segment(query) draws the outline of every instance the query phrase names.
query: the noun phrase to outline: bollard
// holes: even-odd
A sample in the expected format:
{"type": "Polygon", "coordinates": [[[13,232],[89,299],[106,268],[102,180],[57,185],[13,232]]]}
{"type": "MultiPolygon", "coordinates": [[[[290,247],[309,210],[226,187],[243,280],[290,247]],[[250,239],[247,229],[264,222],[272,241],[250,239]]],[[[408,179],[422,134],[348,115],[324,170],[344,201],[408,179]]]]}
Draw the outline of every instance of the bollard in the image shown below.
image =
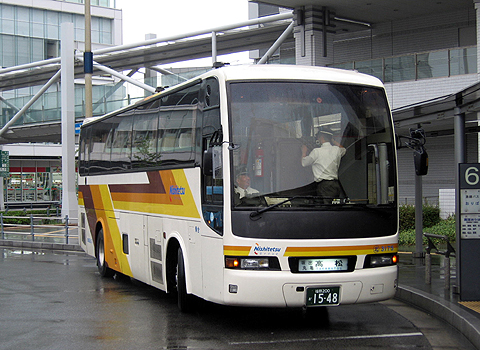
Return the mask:
{"type": "Polygon", "coordinates": [[[69,244],[68,225],[69,218],[67,214],[65,217],[65,234],[66,244],[69,244]]]}
{"type": "Polygon", "coordinates": [[[430,251],[427,250],[426,254],[425,255],[425,283],[427,284],[431,284],[431,256],[430,251]]]}
{"type": "Polygon", "coordinates": [[[444,288],[446,291],[450,290],[451,267],[450,258],[450,254],[455,254],[455,250],[449,241],[448,237],[443,235],[438,235],[426,233],[423,234],[427,239],[428,244],[426,248],[425,265],[425,284],[431,284],[431,257],[430,253],[432,249],[435,249],[439,254],[444,255],[444,288]],[[431,240],[431,238],[440,239],[445,241],[447,246],[447,251],[439,251],[438,249],[431,240]]]}
{"type": "Polygon", "coordinates": [[[30,223],[31,229],[32,241],[36,240],[35,239],[34,232],[33,215],[32,212],[30,215],[30,223]]]}
{"type": "Polygon", "coordinates": [[[445,270],[445,284],[444,286],[445,290],[450,290],[450,279],[451,275],[450,264],[450,255],[455,253],[455,249],[453,247],[450,243],[448,239],[446,239],[447,246],[447,250],[444,252],[445,256],[444,260],[445,270]]]}
{"type": "Polygon", "coordinates": [[[444,289],[446,290],[450,290],[450,258],[449,256],[445,256],[444,261],[444,270],[445,268],[444,275],[445,278],[444,283],[444,289]]]}
{"type": "Polygon", "coordinates": [[[434,249],[436,250],[436,246],[433,243],[428,236],[426,236],[428,244],[427,243],[425,258],[425,283],[427,284],[431,284],[431,250],[434,249]]]}

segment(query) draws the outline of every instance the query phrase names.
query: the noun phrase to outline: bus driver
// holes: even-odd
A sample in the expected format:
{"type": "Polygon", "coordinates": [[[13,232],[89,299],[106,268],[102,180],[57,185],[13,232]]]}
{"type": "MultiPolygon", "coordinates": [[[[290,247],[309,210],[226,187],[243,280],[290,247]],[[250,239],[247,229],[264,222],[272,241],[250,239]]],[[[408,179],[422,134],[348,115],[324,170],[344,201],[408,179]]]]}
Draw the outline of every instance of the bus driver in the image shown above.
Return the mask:
{"type": "Polygon", "coordinates": [[[259,191],[251,187],[250,186],[250,178],[246,172],[241,172],[237,175],[236,180],[235,193],[238,194],[240,199],[244,197],[259,193],[259,191]]]}
{"type": "Polygon", "coordinates": [[[316,134],[316,141],[320,146],[312,150],[307,157],[307,146],[302,144],[302,167],[312,166],[313,176],[317,185],[316,194],[324,199],[324,204],[332,204],[332,199],[339,198],[345,198],[345,194],[341,185],[338,179],[338,171],[341,159],[345,155],[346,150],[343,146],[333,139],[333,133],[330,128],[322,127],[316,134]]]}

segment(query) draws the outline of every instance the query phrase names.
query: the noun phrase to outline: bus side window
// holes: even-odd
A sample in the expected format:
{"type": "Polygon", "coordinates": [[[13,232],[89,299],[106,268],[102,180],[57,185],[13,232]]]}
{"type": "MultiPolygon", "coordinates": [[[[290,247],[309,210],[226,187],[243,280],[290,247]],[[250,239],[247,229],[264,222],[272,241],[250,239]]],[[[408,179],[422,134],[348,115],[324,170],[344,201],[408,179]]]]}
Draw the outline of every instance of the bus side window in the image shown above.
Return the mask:
{"type": "Polygon", "coordinates": [[[113,124],[116,125],[115,132],[113,137],[111,155],[111,165],[112,169],[121,171],[126,170],[131,168],[132,134],[133,112],[128,115],[121,114],[117,117],[113,118],[113,124]]]}
{"type": "Polygon", "coordinates": [[[80,144],[79,151],[79,173],[82,175],[87,175],[88,173],[88,161],[90,146],[91,132],[92,128],[86,128],[81,130],[80,144]]]}
{"type": "Polygon", "coordinates": [[[90,164],[89,169],[89,174],[99,173],[104,172],[109,170],[110,166],[110,153],[107,149],[107,137],[109,132],[111,128],[111,124],[109,120],[104,120],[100,122],[93,124],[89,127],[91,130],[91,134],[90,145],[87,156],[90,164]]]}
{"type": "Polygon", "coordinates": [[[160,164],[160,156],[157,152],[157,136],[158,108],[152,108],[148,109],[148,105],[146,108],[137,110],[135,113],[133,128],[132,143],[132,168],[146,168],[156,166],[160,164]]]}

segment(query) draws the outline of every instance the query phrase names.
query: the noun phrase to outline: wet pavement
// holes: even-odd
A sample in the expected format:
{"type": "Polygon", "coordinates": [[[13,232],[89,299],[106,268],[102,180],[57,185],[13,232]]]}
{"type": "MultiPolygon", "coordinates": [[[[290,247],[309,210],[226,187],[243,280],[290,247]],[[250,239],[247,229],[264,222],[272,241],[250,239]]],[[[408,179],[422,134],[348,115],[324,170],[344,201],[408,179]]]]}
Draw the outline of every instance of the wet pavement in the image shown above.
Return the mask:
{"type": "Polygon", "coordinates": [[[479,308],[475,307],[471,307],[470,303],[460,301],[459,294],[457,294],[456,263],[455,257],[450,257],[450,288],[446,288],[445,279],[445,256],[432,253],[431,280],[431,284],[426,283],[425,272],[425,258],[414,258],[411,253],[400,253],[399,274],[399,287],[396,294],[396,299],[413,305],[431,314],[448,323],[465,335],[476,348],[480,350],[480,317],[479,308]]]}
{"type": "Polygon", "coordinates": [[[318,309],[319,313],[306,317],[300,309],[273,309],[228,307],[200,301],[196,312],[185,314],[179,312],[175,297],[121,275],[114,278],[100,278],[94,259],[80,252],[7,248],[0,248],[0,349],[133,349],[243,349],[247,350],[310,349],[384,349],[391,348],[437,350],[474,350],[473,346],[456,330],[432,316],[397,300],[390,300],[380,303],[352,305],[318,309]]]}
{"type": "MultiPolygon", "coordinates": [[[[153,288],[143,285],[139,294],[136,289],[138,284],[121,280],[119,285],[99,278],[93,259],[79,252],[78,239],[75,226],[69,232],[68,243],[64,232],[55,230],[48,232],[37,231],[34,237],[24,232],[14,232],[0,240],[0,246],[10,248],[2,251],[22,253],[24,259],[26,254],[31,254],[29,259],[49,268],[45,280],[21,287],[34,289],[26,304],[35,305],[39,302],[47,300],[47,296],[58,295],[37,310],[33,307],[31,314],[17,320],[19,329],[10,334],[31,340],[32,347],[52,349],[56,348],[63,349],[69,347],[51,346],[34,346],[34,335],[46,331],[57,333],[56,328],[62,329],[66,322],[79,323],[70,318],[79,317],[83,320],[82,324],[71,327],[72,337],[86,337],[96,339],[109,339],[112,335],[106,330],[113,326],[118,337],[125,331],[121,323],[127,312],[133,314],[144,307],[149,310],[158,307],[158,303],[165,304],[170,308],[168,312],[170,319],[166,326],[176,325],[176,320],[186,318],[187,325],[194,320],[177,312],[175,300],[153,288]],[[72,298],[85,304],[84,309],[104,310],[91,315],[80,312],[70,305],[72,298]],[[48,282],[58,278],[68,280],[69,285],[63,290],[52,290],[48,282]],[[56,310],[58,306],[62,306],[61,311],[54,317],[50,316],[40,328],[37,323],[43,319],[42,310],[56,310]],[[120,308],[107,310],[103,304],[104,299],[118,302],[120,308]],[[67,254],[67,257],[51,259],[39,249],[47,249],[54,254],[67,254]],[[129,301],[141,301],[137,306],[128,305],[127,311],[122,309],[122,303],[126,303],[125,298],[129,301]],[[73,275],[69,274],[70,266],[75,260],[75,265],[80,264],[80,272],[72,270],[73,275]],[[93,335],[82,328],[88,329],[94,324],[98,324],[98,329],[93,335]],[[94,302],[83,300],[90,293],[98,296],[94,302]],[[141,300],[152,300],[146,307],[141,300]],[[83,279],[86,272],[89,277],[87,283],[83,279]],[[59,265],[64,267],[58,271],[59,265]]],[[[467,338],[475,348],[480,349],[480,314],[477,309],[459,301],[459,297],[456,293],[455,258],[451,257],[451,289],[445,289],[444,268],[444,257],[440,255],[432,255],[432,277],[431,284],[425,284],[425,259],[413,258],[411,253],[400,253],[399,274],[399,286],[396,297],[398,301],[410,304],[451,325],[467,338]]],[[[239,311],[235,309],[228,309],[232,317],[224,317],[224,310],[205,316],[212,325],[220,318],[220,323],[253,323],[260,327],[262,317],[261,310],[239,311]]],[[[147,311],[147,320],[133,319],[133,329],[128,330],[129,334],[136,332],[145,336],[143,327],[146,322],[155,324],[149,327],[151,333],[159,332],[157,314],[147,311]]],[[[24,278],[30,277],[35,281],[35,272],[18,263],[13,265],[0,264],[1,269],[9,268],[9,274],[18,274],[24,278]]],[[[237,348],[262,348],[261,344],[255,344],[251,337],[246,337],[252,346],[248,346],[242,339],[233,338],[220,344],[208,345],[207,348],[222,348],[222,344],[236,345],[237,348]]],[[[273,322],[278,326],[277,319],[285,321],[299,316],[290,312],[274,313],[264,310],[267,322],[273,322]]],[[[332,322],[342,324],[342,318],[348,319],[349,306],[337,310],[347,310],[346,314],[334,312],[329,315],[332,322]]],[[[175,349],[197,348],[196,346],[174,347],[181,343],[173,341],[170,346],[167,342],[156,348],[175,349]]],[[[5,308],[6,299],[2,297],[0,301],[0,315],[4,315],[7,310],[14,316],[16,310],[5,308]]],[[[389,308],[402,310],[393,300],[383,304],[389,308]]],[[[119,348],[127,348],[111,339],[105,343],[119,348]]],[[[195,332],[194,338],[204,338],[208,341],[209,335],[195,332]]],[[[6,343],[0,340],[0,349],[14,349],[6,343]]],[[[5,329],[0,328],[0,339],[6,339],[5,329]]],[[[295,333],[305,335],[306,343],[312,344],[312,337],[301,333],[295,333]]],[[[362,306],[358,306],[361,310],[354,311],[354,315],[366,313],[362,306]]],[[[290,348],[285,344],[275,342],[277,348],[290,348]]],[[[179,325],[183,332],[188,332],[189,326],[179,325]]],[[[16,286],[9,286],[8,288],[14,295],[16,286]]],[[[58,344],[68,345],[68,337],[58,344]]],[[[9,300],[7,306],[11,307],[16,300],[9,300]]],[[[201,343],[200,348],[205,348],[206,343],[201,343]]],[[[138,348],[142,348],[140,336],[138,348]]],[[[268,344],[268,336],[262,345],[268,344]]],[[[303,344],[302,338],[298,338],[298,342],[303,344]]],[[[271,328],[272,334],[278,334],[271,328]]],[[[338,337],[344,340],[344,334],[338,337]]],[[[193,329],[199,325],[192,324],[193,329]]],[[[240,329],[246,325],[239,324],[240,329]]],[[[66,336],[62,333],[59,339],[66,336]]],[[[356,336],[352,333],[346,336],[356,336]]]]}

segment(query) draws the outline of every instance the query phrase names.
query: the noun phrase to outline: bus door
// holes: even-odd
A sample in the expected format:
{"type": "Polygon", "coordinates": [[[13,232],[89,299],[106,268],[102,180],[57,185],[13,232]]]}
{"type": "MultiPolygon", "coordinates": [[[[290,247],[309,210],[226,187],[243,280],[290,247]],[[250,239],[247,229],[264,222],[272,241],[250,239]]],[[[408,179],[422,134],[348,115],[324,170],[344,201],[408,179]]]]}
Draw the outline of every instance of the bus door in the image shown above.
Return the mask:
{"type": "Polygon", "coordinates": [[[205,105],[202,115],[202,163],[201,180],[202,214],[204,223],[201,230],[202,250],[202,264],[204,273],[203,280],[203,297],[208,300],[221,300],[223,279],[219,277],[223,275],[223,239],[224,229],[223,225],[224,215],[224,197],[225,193],[223,173],[224,167],[223,160],[224,156],[222,152],[223,144],[223,135],[220,114],[220,97],[218,80],[211,78],[204,81],[200,97],[205,105]],[[211,278],[207,276],[216,276],[211,278]]]}

